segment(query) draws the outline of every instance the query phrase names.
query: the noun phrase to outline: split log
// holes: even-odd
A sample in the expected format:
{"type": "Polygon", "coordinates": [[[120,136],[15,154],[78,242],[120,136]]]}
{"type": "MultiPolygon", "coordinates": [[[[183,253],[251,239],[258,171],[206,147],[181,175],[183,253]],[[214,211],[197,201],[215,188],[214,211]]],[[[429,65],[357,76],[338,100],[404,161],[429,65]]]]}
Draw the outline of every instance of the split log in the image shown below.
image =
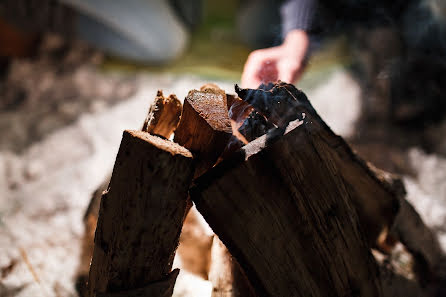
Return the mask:
{"type": "Polygon", "coordinates": [[[376,247],[384,253],[390,253],[395,243],[399,240],[413,256],[415,264],[414,271],[422,287],[430,282],[440,282],[446,277],[440,273],[446,261],[434,232],[428,228],[414,208],[405,198],[406,194],[403,182],[400,178],[378,169],[358,156],[342,138],[334,134],[317,113],[308,101],[304,94],[291,85],[280,83],[261,87],[261,90],[248,90],[236,89],[239,96],[254,106],[257,110],[262,111],[277,123],[284,118],[291,120],[295,118],[290,111],[294,110],[297,115],[306,113],[307,119],[313,123],[311,134],[319,152],[326,162],[334,162],[339,166],[342,177],[346,184],[354,205],[358,212],[362,227],[368,238],[369,244],[376,247]],[[264,110],[270,108],[266,103],[268,98],[279,105],[279,108],[264,110]],[[292,102],[286,92],[297,100],[292,102]],[[255,100],[260,96],[261,100],[255,100]],[[283,107],[288,106],[288,110],[283,107]]]}
{"type": "Polygon", "coordinates": [[[382,296],[377,269],[359,225],[359,220],[344,182],[339,168],[334,162],[326,161],[318,150],[311,131],[315,128],[312,121],[296,122],[297,127],[287,134],[274,140],[270,139],[271,133],[246,145],[239,153],[217,165],[195,181],[195,185],[190,192],[197,208],[242,267],[259,296],[382,296]]]}
{"type": "Polygon", "coordinates": [[[230,95],[229,97],[227,94],[228,110],[228,114],[230,118],[232,130],[233,135],[237,137],[242,143],[246,144],[251,141],[267,133],[271,129],[275,126],[269,122],[264,116],[254,109],[254,107],[245,101],[241,99],[237,96],[230,95]]]}
{"type": "Polygon", "coordinates": [[[213,88],[205,88],[204,91],[191,90],[184,101],[183,111],[180,122],[175,132],[174,141],[188,149],[193,153],[197,161],[195,177],[199,176],[214,165],[224,150],[231,136],[231,128],[227,110],[226,96],[223,90],[217,90],[213,88]]]}
{"type": "Polygon", "coordinates": [[[168,139],[175,130],[178,125],[182,111],[182,107],[181,103],[177,97],[173,94],[169,95],[167,98],[163,96],[162,90],[158,90],[157,95],[153,103],[150,107],[148,114],[141,130],[156,135],[161,136],[168,139]]]}
{"type": "Polygon", "coordinates": [[[167,296],[175,281],[177,272],[171,272],[172,265],[187,206],[187,193],[193,174],[194,167],[191,153],[179,145],[144,132],[132,131],[125,131],[116,160],[108,191],[102,197],[95,239],[95,244],[88,285],[89,297],[125,294],[140,296],[140,289],[149,293],[151,289],[159,290],[161,281],[164,294],[151,296],[167,296]]]}
{"type": "MultiPolygon", "coordinates": [[[[82,239],[82,243],[80,261],[76,274],[76,278],[75,283],[78,294],[82,297],[87,296],[87,283],[91,260],[93,255],[94,238],[99,212],[100,203],[102,195],[108,187],[110,180],[111,172],[93,193],[83,219],[84,225],[84,235],[82,239]]],[[[167,99],[159,89],[153,103],[149,108],[146,118],[142,127],[142,131],[168,139],[175,130],[179,123],[182,109],[182,105],[175,95],[171,94],[167,99]]]]}
{"type": "Polygon", "coordinates": [[[312,125],[307,126],[308,134],[315,146],[323,162],[337,167],[350,195],[353,204],[358,212],[362,227],[370,245],[380,247],[380,239],[385,238],[394,221],[399,205],[397,195],[386,181],[377,177],[367,163],[354,153],[342,137],[336,135],[315,111],[303,92],[299,91],[293,85],[282,83],[266,86],[261,89],[254,90],[248,89],[241,89],[236,86],[236,91],[238,95],[279,128],[269,135],[267,139],[271,140],[273,134],[279,136],[286,131],[288,123],[298,119],[305,120],[312,125]]]}
{"type": "Polygon", "coordinates": [[[244,272],[238,263],[235,258],[233,258],[225,246],[217,236],[214,236],[211,254],[212,260],[209,275],[209,280],[211,281],[213,289],[211,297],[256,297],[254,290],[247,279],[244,272]]]}

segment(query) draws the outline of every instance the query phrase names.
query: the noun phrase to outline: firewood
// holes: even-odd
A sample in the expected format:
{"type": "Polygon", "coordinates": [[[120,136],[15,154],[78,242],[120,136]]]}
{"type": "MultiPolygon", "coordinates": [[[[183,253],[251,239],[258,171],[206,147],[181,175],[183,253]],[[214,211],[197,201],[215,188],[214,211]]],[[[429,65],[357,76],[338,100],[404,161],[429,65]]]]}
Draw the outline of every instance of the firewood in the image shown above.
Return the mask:
{"type": "Polygon", "coordinates": [[[213,166],[224,150],[232,134],[230,122],[227,111],[227,105],[224,91],[206,87],[205,91],[191,90],[184,101],[183,111],[180,122],[175,132],[174,141],[188,149],[193,153],[197,161],[195,177],[202,174],[209,168],[213,166]]]}
{"type": "MultiPolygon", "coordinates": [[[[76,289],[80,297],[87,296],[87,290],[86,285],[88,278],[88,274],[93,253],[93,244],[97,221],[99,213],[99,208],[102,195],[109,185],[111,172],[93,193],[83,219],[84,225],[84,235],[82,239],[82,245],[80,261],[76,274],[76,289]]],[[[175,95],[171,95],[166,99],[160,89],[158,91],[153,103],[150,106],[145,120],[141,130],[167,139],[170,137],[178,125],[180,119],[182,107],[181,103],[175,95]]]]}
{"type": "Polygon", "coordinates": [[[296,120],[305,120],[312,125],[307,127],[309,134],[323,162],[337,166],[355,207],[358,212],[361,223],[369,243],[374,246],[378,246],[377,240],[391,228],[399,206],[398,199],[391,186],[385,181],[376,176],[367,163],[355,154],[343,138],[336,135],[315,111],[303,92],[299,91],[293,85],[282,83],[270,86],[261,89],[254,90],[235,88],[238,95],[250,104],[269,121],[280,127],[268,136],[269,141],[274,133],[277,137],[284,133],[288,124],[296,120]]]}
{"type": "Polygon", "coordinates": [[[254,110],[252,106],[236,96],[232,97],[227,97],[231,100],[227,100],[228,108],[228,115],[230,119],[231,126],[233,135],[243,142],[242,143],[246,144],[249,142],[243,134],[238,130],[243,124],[245,120],[254,110]]]}
{"type": "Polygon", "coordinates": [[[161,136],[168,139],[174,131],[178,125],[182,111],[182,107],[181,103],[177,97],[173,94],[169,95],[169,97],[165,98],[161,90],[158,90],[157,95],[154,102],[150,107],[148,114],[142,128],[142,131],[145,131],[155,135],[161,136]]]}
{"type": "Polygon", "coordinates": [[[232,257],[228,250],[217,236],[214,236],[211,255],[212,261],[209,273],[209,279],[213,285],[212,297],[252,297],[256,296],[254,290],[251,286],[239,264],[237,263],[236,259],[232,257]]]}
{"type": "Polygon", "coordinates": [[[240,98],[254,107],[259,112],[265,116],[270,122],[279,127],[284,127],[291,121],[296,119],[299,115],[299,110],[302,105],[311,105],[303,93],[295,89],[293,85],[283,83],[279,83],[271,89],[267,88],[263,89],[242,89],[235,85],[236,92],[240,98]]]}
{"type": "Polygon", "coordinates": [[[231,107],[234,103],[234,102],[239,101],[243,102],[238,96],[234,94],[230,94],[226,93],[226,99],[228,111],[229,111],[231,107]]]}
{"type": "Polygon", "coordinates": [[[233,135],[231,137],[226,148],[220,157],[220,159],[227,158],[229,155],[238,150],[245,144],[263,135],[270,129],[274,127],[272,124],[267,121],[265,117],[255,110],[253,106],[252,106],[235,95],[230,95],[226,94],[228,107],[228,117],[229,115],[233,135]]]}
{"type": "MultiPolygon", "coordinates": [[[[231,135],[231,126],[228,114],[227,98],[225,92],[213,84],[208,84],[201,87],[199,91],[191,91],[186,98],[180,123],[176,131],[174,140],[193,152],[197,159],[198,165],[195,173],[195,177],[199,176],[213,166],[226,149],[231,149],[231,144],[235,146],[234,150],[239,148],[239,141],[231,135]]],[[[237,262],[233,262],[230,266],[221,266],[211,262],[214,267],[214,273],[230,276],[226,283],[231,283],[231,290],[228,296],[239,296],[237,292],[247,296],[247,289],[250,285],[237,262]],[[220,270],[225,268],[227,271],[220,270]]],[[[220,283],[213,283],[213,288],[214,292],[219,292],[226,291],[227,287],[222,288],[220,283]]],[[[229,253],[224,246],[213,248],[218,249],[221,255],[225,255],[225,257],[231,257],[229,253]]]]}
{"type": "Polygon", "coordinates": [[[231,158],[223,161],[195,181],[195,186],[191,188],[190,194],[198,209],[244,270],[248,278],[259,296],[382,296],[377,269],[361,230],[358,217],[337,164],[326,160],[322,157],[312,133],[315,127],[312,121],[300,121],[288,134],[271,140],[268,134],[250,143],[231,158]]]}
{"type": "Polygon", "coordinates": [[[108,191],[102,196],[95,238],[95,243],[89,278],[88,289],[90,297],[118,294],[125,294],[141,288],[159,287],[159,283],[169,279],[168,288],[173,287],[177,272],[170,272],[186,210],[188,189],[194,172],[192,156],[188,150],[170,141],[139,131],[125,131],[116,160],[108,191]]]}

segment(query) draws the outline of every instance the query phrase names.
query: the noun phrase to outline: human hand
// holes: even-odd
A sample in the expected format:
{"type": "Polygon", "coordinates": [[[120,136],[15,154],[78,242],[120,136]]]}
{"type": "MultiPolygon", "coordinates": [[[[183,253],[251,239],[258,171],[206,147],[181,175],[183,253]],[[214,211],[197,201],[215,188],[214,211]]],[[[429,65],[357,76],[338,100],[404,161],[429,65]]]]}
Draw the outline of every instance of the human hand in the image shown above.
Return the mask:
{"type": "Polygon", "coordinates": [[[256,88],[262,83],[280,80],[289,83],[294,83],[301,75],[305,66],[305,59],[309,44],[309,40],[308,35],[305,31],[296,29],[289,32],[281,45],[274,47],[253,51],[249,56],[245,64],[242,76],[241,84],[243,88],[256,88]]]}

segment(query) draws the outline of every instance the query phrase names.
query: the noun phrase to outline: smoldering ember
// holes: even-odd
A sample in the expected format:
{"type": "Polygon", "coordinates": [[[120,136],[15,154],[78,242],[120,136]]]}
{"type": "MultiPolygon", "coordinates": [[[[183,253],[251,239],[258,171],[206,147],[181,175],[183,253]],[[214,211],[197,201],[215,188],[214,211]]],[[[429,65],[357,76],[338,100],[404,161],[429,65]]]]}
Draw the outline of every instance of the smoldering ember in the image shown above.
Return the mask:
{"type": "Polygon", "coordinates": [[[82,296],[171,296],[178,273],[172,266],[180,236],[183,240],[177,253],[184,254],[183,267],[209,278],[213,287],[213,296],[419,296],[441,292],[445,277],[445,258],[435,235],[426,225],[406,197],[406,190],[400,178],[377,168],[355,153],[343,138],[335,134],[318,114],[304,93],[290,84],[280,82],[261,86],[254,90],[235,87],[236,94],[227,94],[216,85],[210,84],[189,92],[182,106],[174,94],[167,97],[159,90],[140,131],[124,130],[112,175],[94,192],[84,220],[86,229],[76,287],[82,296]],[[209,240],[195,230],[197,223],[193,203],[217,236],[209,240]],[[406,261],[389,261],[386,256],[391,254],[397,247],[406,261]],[[188,255],[188,245],[191,241],[202,250],[188,255]],[[218,260],[210,261],[205,255],[207,249],[218,260]]]}

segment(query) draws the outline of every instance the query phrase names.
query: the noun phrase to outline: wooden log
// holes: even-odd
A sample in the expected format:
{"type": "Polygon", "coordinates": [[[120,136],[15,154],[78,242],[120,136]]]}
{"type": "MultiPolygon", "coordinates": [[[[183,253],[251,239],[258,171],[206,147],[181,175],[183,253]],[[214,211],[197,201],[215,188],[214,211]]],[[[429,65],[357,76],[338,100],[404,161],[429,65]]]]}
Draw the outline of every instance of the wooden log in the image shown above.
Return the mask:
{"type": "Polygon", "coordinates": [[[244,270],[258,296],[381,296],[381,291],[377,268],[361,229],[356,211],[353,206],[339,168],[335,162],[328,161],[321,156],[311,132],[314,128],[313,122],[301,121],[288,134],[268,141],[268,134],[246,145],[239,153],[217,165],[195,181],[195,185],[189,192],[198,209],[244,270]]]}
{"type": "Polygon", "coordinates": [[[192,156],[188,150],[174,143],[140,131],[125,131],[116,160],[108,191],[102,196],[95,238],[95,244],[88,285],[89,296],[93,297],[102,294],[116,294],[154,285],[170,277],[171,269],[187,205],[187,193],[194,171],[192,156]]]}
{"type": "MultiPolygon", "coordinates": [[[[93,255],[94,238],[99,212],[100,203],[103,192],[107,190],[110,180],[111,172],[93,193],[83,219],[84,225],[84,235],[82,238],[82,245],[81,249],[80,262],[76,272],[76,289],[80,297],[87,296],[87,283],[91,260],[93,255]]],[[[153,103],[150,106],[141,130],[168,139],[172,134],[178,125],[180,118],[182,109],[182,105],[175,95],[170,95],[167,99],[159,89],[153,103]]]]}
{"type": "MultiPolygon", "coordinates": [[[[210,168],[218,161],[218,157],[224,154],[225,150],[231,150],[231,144],[235,144],[237,150],[239,147],[239,141],[231,135],[231,122],[228,115],[228,107],[227,96],[224,91],[214,84],[206,84],[200,88],[200,91],[191,91],[186,98],[180,123],[175,133],[174,141],[185,147],[193,152],[196,158],[198,165],[195,173],[195,177],[199,176],[210,168]]],[[[213,267],[213,275],[221,275],[226,281],[224,287],[220,281],[213,282],[213,287],[214,295],[223,294],[227,296],[242,296],[249,297],[248,292],[250,285],[237,262],[231,262],[230,266],[210,262],[213,267]]],[[[228,258],[232,258],[226,249],[223,244],[222,246],[213,247],[214,251],[218,248],[218,253],[223,257],[228,258]]],[[[193,260],[185,253],[181,253],[182,257],[189,261],[184,264],[191,264],[198,260],[193,260]]],[[[202,256],[206,257],[207,253],[203,251],[202,256]]],[[[182,242],[187,243],[185,235],[182,242]]],[[[236,98],[230,97],[232,103],[236,98]]],[[[237,99],[238,103],[246,104],[237,99]]],[[[178,251],[184,251],[183,247],[178,251]]],[[[244,111],[236,111],[239,113],[244,111]]]]}
{"type": "Polygon", "coordinates": [[[200,175],[213,166],[226,147],[231,136],[231,127],[227,111],[227,105],[224,91],[206,87],[204,91],[191,90],[184,101],[183,111],[180,122],[175,132],[174,141],[188,149],[193,153],[197,163],[195,177],[200,175]]]}
{"type": "MultiPolygon", "coordinates": [[[[417,284],[413,281],[397,275],[382,280],[386,296],[396,296],[391,291],[398,290],[408,292],[412,291],[412,295],[419,291],[413,289],[414,286],[424,286],[429,283],[436,282],[442,278],[438,274],[444,258],[439,244],[433,233],[424,223],[415,210],[405,198],[405,191],[403,183],[398,177],[378,169],[369,163],[362,160],[343,139],[335,135],[323,121],[302,94],[292,86],[279,83],[279,89],[277,84],[259,88],[263,90],[249,91],[238,89],[239,95],[255,106],[259,110],[269,115],[269,119],[277,124],[279,119],[287,118],[291,120],[300,114],[306,114],[308,121],[312,121],[316,124],[312,132],[316,143],[326,145],[319,149],[324,152],[332,150],[333,154],[320,154],[328,160],[332,159],[342,168],[341,173],[348,186],[348,190],[353,198],[353,203],[359,212],[360,220],[368,238],[369,243],[385,253],[391,253],[398,240],[404,245],[414,259],[414,272],[419,283],[417,284]],[[264,103],[272,99],[289,109],[276,109],[264,111],[268,106],[264,103]],[[290,103],[287,101],[286,91],[298,100],[290,103]],[[295,116],[288,111],[294,110],[295,116]],[[261,101],[255,100],[260,95],[261,101]],[[284,92],[280,94],[280,86],[284,92]],[[395,278],[401,281],[394,282],[395,278]]],[[[386,269],[385,264],[380,269],[386,269]]]]}
{"type": "Polygon", "coordinates": [[[163,94],[161,90],[158,90],[157,95],[152,105],[150,106],[148,114],[145,120],[143,125],[142,130],[155,135],[161,136],[168,139],[177,127],[180,120],[182,109],[181,103],[177,97],[173,94],[169,95],[166,99],[163,94]]]}
{"type": "Polygon", "coordinates": [[[217,236],[214,236],[211,253],[212,261],[209,273],[209,280],[211,281],[213,289],[211,297],[252,297],[256,296],[254,290],[247,279],[243,271],[235,258],[234,259],[225,246],[217,236]]]}
{"type": "Polygon", "coordinates": [[[273,86],[271,85],[262,89],[253,90],[236,88],[239,97],[246,101],[261,113],[265,115],[267,119],[279,127],[276,131],[267,137],[271,140],[273,134],[280,135],[285,132],[288,123],[298,119],[305,120],[312,125],[307,126],[308,134],[315,146],[323,162],[337,166],[355,207],[358,212],[361,223],[370,245],[379,247],[379,238],[385,238],[385,235],[391,227],[397,213],[399,205],[398,198],[391,185],[376,175],[367,163],[354,152],[342,137],[336,135],[317,113],[303,92],[299,91],[291,84],[280,83],[273,86]]]}

